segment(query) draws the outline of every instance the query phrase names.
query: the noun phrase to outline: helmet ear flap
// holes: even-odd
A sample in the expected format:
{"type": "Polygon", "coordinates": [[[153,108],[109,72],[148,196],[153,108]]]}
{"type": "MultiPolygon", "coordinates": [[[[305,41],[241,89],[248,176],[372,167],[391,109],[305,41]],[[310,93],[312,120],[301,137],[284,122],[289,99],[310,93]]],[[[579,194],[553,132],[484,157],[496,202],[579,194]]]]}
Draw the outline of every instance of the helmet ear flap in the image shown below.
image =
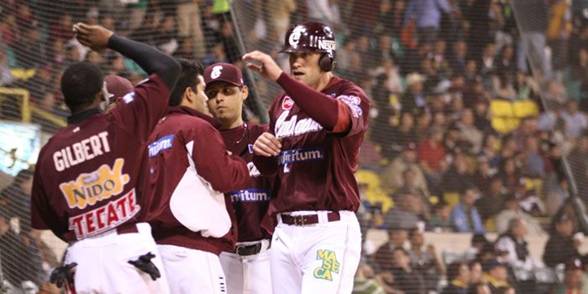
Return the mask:
{"type": "Polygon", "coordinates": [[[319,60],[319,66],[322,71],[327,72],[332,71],[334,67],[334,59],[327,53],[322,53],[319,60]]]}

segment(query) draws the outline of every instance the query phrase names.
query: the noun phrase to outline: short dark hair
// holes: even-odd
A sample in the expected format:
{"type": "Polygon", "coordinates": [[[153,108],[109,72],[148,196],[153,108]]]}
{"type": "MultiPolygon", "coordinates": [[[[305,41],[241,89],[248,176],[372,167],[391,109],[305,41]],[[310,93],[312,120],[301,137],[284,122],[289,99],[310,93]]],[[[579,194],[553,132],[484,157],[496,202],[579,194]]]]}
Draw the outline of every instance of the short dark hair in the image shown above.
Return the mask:
{"type": "Polygon", "coordinates": [[[63,94],[65,102],[69,109],[73,112],[77,112],[82,107],[90,104],[94,101],[97,94],[101,91],[103,84],[103,74],[97,66],[88,62],[78,62],[69,66],[62,75],[61,82],[61,90],[63,94]]]}
{"type": "Polygon", "coordinates": [[[456,261],[448,265],[447,270],[447,278],[448,282],[450,282],[455,279],[460,275],[460,270],[462,266],[462,265],[466,265],[465,263],[460,261],[456,261]]]}
{"type": "Polygon", "coordinates": [[[200,82],[197,78],[198,75],[203,75],[204,70],[202,65],[198,62],[179,58],[181,59],[176,59],[181,66],[181,72],[179,78],[176,83],[171,93],[168,105],[171,106],[177,106],[181,104],[182,98],[186,88],[190,88],[196,91],[196,87],[200,82]]]}

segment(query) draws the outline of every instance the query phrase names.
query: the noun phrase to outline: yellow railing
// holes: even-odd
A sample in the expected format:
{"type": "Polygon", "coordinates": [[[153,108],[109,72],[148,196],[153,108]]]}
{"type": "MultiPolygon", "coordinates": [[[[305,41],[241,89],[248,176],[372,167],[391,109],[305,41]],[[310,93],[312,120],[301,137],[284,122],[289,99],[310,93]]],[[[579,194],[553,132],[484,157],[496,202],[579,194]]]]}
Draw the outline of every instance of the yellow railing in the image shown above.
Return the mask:
{"type": "MultiPolygon", "coordinates": [[[[5,95],[17,96],[21,96],[21,120],[26,123],[31,122],[31,114],[30,95],[29,91],[25,89],[19,88],[14,88],[0,87],[0,95],[4,94],[5,95]]],[[[4,100],[0,96],[0,101],[4,100]]]]}
{"type": "Polygon", "coordinates": [[[66,121],[64,117],[55,114],[49,111],[40,108],[31,104],[30,99],[30,93],[28,90],[21,88],[16,88],[0,87],[0,102],[7,98],[1,96],[20,96],[20,113],[21,121],[26,123],[30,123],[32,118],[33,113],[37,117],[39,117],[49,122],[50,122],[58,127],[62,127],[66,126],[66,121]]]}

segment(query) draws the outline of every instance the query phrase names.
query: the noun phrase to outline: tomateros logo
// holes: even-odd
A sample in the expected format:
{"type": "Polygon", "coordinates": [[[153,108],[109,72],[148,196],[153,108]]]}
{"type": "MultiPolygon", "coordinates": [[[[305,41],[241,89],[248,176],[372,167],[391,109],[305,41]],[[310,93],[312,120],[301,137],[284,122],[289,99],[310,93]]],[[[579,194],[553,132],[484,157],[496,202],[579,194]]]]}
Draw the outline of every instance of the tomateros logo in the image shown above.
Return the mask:
{"type": "Polygon", "coordinates": [[[122,171],[124,164],[124,159],[119,158],[115,160],[114,164],[112,168],[106,163],[93,172],[80,174],[75,180],[60,184],[59,187],[64,195],[69,208],[77,208],[82,209],[95,204],[100,201],[122,193],[125,185],[129,182],[130,178],[128,174],[123,174],[122,171]]]}

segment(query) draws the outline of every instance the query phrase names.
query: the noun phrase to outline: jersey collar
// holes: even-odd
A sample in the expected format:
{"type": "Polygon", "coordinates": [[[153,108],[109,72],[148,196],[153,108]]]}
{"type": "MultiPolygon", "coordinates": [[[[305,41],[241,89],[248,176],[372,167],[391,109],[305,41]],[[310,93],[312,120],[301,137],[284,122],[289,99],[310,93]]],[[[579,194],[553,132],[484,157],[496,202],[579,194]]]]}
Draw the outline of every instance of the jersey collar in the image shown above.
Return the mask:
{"type": "Polygon", "coordinates": [[[88,118],[93,116],[102,112],[101,108],[95,107],[97,108],[93,108],[79,112],[73,114],[68,117],[67,120],[68,124],[76,124],[81,122],[87,119],[88,118]]]}

